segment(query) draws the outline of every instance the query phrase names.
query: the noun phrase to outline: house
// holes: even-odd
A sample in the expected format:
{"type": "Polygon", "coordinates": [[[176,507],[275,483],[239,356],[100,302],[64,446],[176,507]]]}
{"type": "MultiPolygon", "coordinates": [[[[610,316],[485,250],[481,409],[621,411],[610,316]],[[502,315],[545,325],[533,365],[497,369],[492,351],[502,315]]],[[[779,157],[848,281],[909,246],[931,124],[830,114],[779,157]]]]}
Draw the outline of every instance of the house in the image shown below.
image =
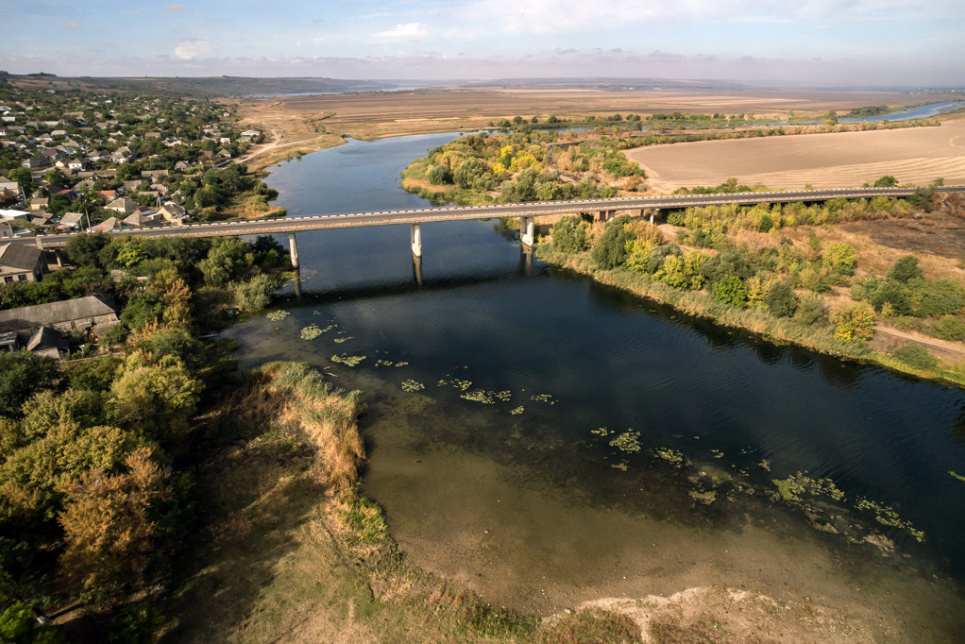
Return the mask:
{"type": "Polygon", "coordinates": [[[26,350],[37,355],[54,359],[59,359],[69,351],[69,343],[67,338],[58,330],[49,326],[42,326],[33,333],[29,338],[25,346],[26,350]]]}
{"type": "Polygon", "coordinates": [[[58,227],[65,230],[77,230],[82,229],[82,221],[85,215],[79,212],[66,212],[61,218],[58,227]]]}
{"type": "Polygon", "coordinates": [[[156,211],[140,210],[123,219],[123,223],[129,226],[138,227],[158,225],[163,219],[162,215],[156,211]]]}
{"type": "Polygon", "coordinates": [[[35,197],[30,200],[30,208],[32,211],[48,209],[49,205],[49,198],[39,198],[35,197]]]}
{"type": "Polygon", "coordinates": [[[96,232],[107,232],[115,230],[122,230],[128,227],[123,222],[123,221],[115,217],[111,217],[91,228],[91,231],[96,232]]]}
{"type": "Polygon", "coordinates": [[[47,268],[42,250],[32,245],[12,243],[0,246],[0,283],[8,283],[20,281],[38,281],[47,268]]]}
{"type": "Polygon", "coordinates": [[[40,349],[45,349],[56,343],[56,336],[41,329],[48,328],[63,334],[74,332],[82,332],[88,337],[101,335],[105,331],[119,322],[114,308],[105,300],[97,296],[87,296],[75,299],[0,311],[0,334],[16,333],[19,344],[27,348],[31,344],[40,349]]]}
{"type": "Polygon", "coordinates": [[[42,155],[32,157],[22,162],[22,166],[31,170],[45,168],[51,165],[50,159],[42,155]]]}
{"type": "Polygon", "coordinates": [[[0,176],[0,197],[2,197],[6,200],[23,201],[24,195],[19,183],[11,180],[4,176],[0,176]]]}
{"type": "Polygon", "coordinates": [[[158,209],[158,213],[163,217],[166,222],[176,225],[183,225],[189,217],[188,212],[181,206],[172,202],[166,202],[158,209]]]}
{"type": "Polygon", "coordinates": [[[138,204],[132,200],[125,198],[118,198],[108,204],[105,208],[120,214],[128,214],[134,212],[139,208],[139,204],[138,204]]]}

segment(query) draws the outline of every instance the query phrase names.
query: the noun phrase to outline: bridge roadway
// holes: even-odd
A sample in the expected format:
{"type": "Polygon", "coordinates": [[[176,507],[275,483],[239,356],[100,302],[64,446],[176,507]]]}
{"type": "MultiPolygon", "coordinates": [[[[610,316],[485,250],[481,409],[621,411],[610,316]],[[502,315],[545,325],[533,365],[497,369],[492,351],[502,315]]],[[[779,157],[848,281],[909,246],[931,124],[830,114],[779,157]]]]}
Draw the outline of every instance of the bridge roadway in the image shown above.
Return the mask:
{"type": "MultiPolygon", "coordinates": [[[[311,215],[285,218],[192,224],[183,226],[135,229],[124,231],[114,231],[113,235],[202,237],[286,233],[356,227],[408,224],[413,225],[413,250],[418,244],[421,253],[421,241],[418,224],[434,222],[509,217],[519,217],[529,220],[530,228],[520,227],[527,242],[532,243],[532,218],[539,216],[584,213],[598,213],[605,219],[619,211],[671,210],[712,205],[808,202],[819,202],[839,198],[851,199],[884,197],[905,197],[913,194],[915,190],[904,188],[865,188],[784,192],[756,192],[725,194],[658,196],[471,206],[452,206],[393,211],[311,215]]],[[[21,238],[17,241],[41,245],[46,248],[62,247],[70,237],[78,233],[21,238]]],[[[965,186],[939,187],[938,192],[965,192],[965,186]]]]}

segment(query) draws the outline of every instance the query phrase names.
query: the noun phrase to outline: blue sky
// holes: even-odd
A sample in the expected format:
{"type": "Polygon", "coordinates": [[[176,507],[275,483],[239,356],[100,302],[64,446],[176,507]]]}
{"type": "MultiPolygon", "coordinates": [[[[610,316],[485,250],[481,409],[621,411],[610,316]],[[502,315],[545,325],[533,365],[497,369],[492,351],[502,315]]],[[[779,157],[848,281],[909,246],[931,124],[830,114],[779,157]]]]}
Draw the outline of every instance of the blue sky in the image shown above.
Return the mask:
{"type": "Polygon", "coordinates": [[[0,0],[0,68],[16,74],[43,71],[66,76],[175,76],[233,75],[250,76],[318,76],[372,79],[460,79],[599,76],[649,78],[692,78],[749,81],[787,81],[814,84],[909,85],[965,85],[965,3],[961,0],[493,0],[275,0],[185,0],[179,3],[136,0],[0,0]]]}

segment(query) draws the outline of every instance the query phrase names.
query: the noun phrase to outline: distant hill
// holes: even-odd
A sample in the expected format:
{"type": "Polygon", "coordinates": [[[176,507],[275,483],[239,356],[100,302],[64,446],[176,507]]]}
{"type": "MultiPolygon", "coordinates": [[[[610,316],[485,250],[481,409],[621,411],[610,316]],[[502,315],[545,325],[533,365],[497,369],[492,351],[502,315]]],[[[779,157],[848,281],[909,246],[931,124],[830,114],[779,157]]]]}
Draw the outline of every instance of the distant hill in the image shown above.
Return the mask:
{"type": "Polygon", "coordinates": [[[386,90],[397,88],[395,83],[379,81],[349,80],[325,78],[254,78],[229,76],[211,77],[130,77],[61,77],[50,74],[39,73],[26,75],[4,75],[4,79],[12,83],[45,88],[103,90],[203,98],[226,97],[246,97],[263,95],[318,94],[386,90]]]}

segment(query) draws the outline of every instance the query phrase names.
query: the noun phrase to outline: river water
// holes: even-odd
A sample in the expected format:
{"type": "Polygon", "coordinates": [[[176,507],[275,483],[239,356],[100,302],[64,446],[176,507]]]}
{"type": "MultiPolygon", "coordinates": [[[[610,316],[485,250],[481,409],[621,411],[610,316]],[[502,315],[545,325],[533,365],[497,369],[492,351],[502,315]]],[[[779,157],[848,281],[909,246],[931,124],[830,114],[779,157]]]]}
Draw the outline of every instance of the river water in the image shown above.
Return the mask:
{"type": "MultiPolygon", "coordinates": [[[[695,586],[738,587],[780,598],[845,606],[854,616],[883,615],[936,641],[955,641],[964,635],[960,583],[965,577],[965,483],[951,474],[965,474],[965,392],[909,379],[876,367],[848,363],[723,329],[523,257],[514,234],[495,221],[424,224],[421,279],[416,279],[406,226],[298,233],[304,297],[289,296],[284,320],[258,316],[225,332],[240,341],[243,366],[278,359],[307,361],[324,369],[344,388],[362,390],[369,409],[360,424],[370,451],[364,490],[384,507],[390,528],[411,561],[469,587],[496,604],[547,614],[599,597],[667,595],[695,586]],[[797,488],[774,484],[800,473],[797,488]]],[[[449,134],[350,143],[280,165],[268,180],[291,215],[411,208],[425,203],[397,187],[406,162],[453,138],[449,134]]]]}

